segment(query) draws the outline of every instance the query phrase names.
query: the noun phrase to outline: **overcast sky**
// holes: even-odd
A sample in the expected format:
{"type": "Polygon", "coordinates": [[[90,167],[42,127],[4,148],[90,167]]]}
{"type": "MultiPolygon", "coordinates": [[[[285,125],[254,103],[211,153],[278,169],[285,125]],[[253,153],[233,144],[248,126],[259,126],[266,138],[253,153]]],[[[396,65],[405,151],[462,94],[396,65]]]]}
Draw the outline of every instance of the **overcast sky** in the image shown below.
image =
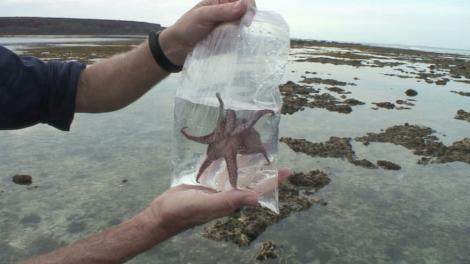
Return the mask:
{"type": "MultiPolygon", "coordinates": [[[[281,13],[290,25],[292,37],[370,43],[420,45],[440,47],[466,49],[470,50],[470,0],[396,0],[392,1],[374,0],[257,0],[259,9],[272,10],[281,13]]],[[[31,16],[54,17],[93,18],[131,20],[160,23],[165,26],[170,25],[180,16],[198,1],[191,0],[63,0],[0,0],[0,16],[31,16]]]]}

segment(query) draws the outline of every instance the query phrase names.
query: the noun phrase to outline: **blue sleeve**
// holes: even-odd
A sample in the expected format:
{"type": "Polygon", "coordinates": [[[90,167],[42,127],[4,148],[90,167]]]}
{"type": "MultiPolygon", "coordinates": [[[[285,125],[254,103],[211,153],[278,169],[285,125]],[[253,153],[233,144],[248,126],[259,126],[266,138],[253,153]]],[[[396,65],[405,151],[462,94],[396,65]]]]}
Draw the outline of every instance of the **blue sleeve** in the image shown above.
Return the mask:
{"type": "Polygon", "coordinates": [[[81,71],[86,66],[77,62],[65,62],[53,61],[45,62],[33,57],[21,57],[7,49],[0,46],[0,129],[18,129],[34,125],[38,123],[46,123],[61,130],[68,131],[74,116],[75,110],[75,101],[79,77],[81,71]]]}

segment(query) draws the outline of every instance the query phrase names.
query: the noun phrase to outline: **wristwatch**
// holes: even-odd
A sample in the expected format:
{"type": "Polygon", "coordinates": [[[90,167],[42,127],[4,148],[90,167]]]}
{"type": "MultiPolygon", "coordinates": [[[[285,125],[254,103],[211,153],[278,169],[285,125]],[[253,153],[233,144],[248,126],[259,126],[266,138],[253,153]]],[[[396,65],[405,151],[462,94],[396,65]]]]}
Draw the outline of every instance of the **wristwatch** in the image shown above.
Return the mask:
{"type": "Polygon", "coordinates": [[[159,38],[161,31],[157,32],[153,31],[149,33],[148,39],[149,43],[149,47],[153,57],[158,65],[166,71],[172,73],[176,73],[181,72],[182,68],[183,70],[183,65],[176,65],[170,61],[166,55],[164,53],[161,47],[159,42],[159,38]]]}

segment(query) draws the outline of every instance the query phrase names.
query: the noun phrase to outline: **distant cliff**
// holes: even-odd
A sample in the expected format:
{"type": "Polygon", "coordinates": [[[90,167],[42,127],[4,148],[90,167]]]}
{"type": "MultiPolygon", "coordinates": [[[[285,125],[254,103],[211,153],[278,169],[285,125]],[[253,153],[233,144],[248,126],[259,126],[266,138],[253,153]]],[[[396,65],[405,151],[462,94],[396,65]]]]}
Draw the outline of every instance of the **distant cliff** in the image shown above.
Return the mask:
{"type": "Polygon", "coordinates": [[[25,17],[0,17],[0,35],[144,35],[153,30],[158,30],[162,29],[161,24],[156,24],[141,22],[111,20],[89,19],[54,18],[25,17]]]}

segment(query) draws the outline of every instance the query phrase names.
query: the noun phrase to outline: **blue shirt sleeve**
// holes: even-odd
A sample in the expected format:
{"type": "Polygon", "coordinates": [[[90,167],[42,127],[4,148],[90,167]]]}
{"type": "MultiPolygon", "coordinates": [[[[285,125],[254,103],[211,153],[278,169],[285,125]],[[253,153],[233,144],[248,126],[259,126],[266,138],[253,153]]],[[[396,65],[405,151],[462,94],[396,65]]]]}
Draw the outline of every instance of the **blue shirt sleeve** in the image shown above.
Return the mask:
{"type": "Polygon", "coordinates": [[[74,116],[75,110],[75,101],[77,90],[78,82],[81,70],[86,66],[77,62],[67,62],[51,61],[45,62],[33,57],[22,57],[5,48],[0,46],[0,129],[18,129],[34,125],[38,123],[46,123],[61,130],[68,131],[74,116]]]}

